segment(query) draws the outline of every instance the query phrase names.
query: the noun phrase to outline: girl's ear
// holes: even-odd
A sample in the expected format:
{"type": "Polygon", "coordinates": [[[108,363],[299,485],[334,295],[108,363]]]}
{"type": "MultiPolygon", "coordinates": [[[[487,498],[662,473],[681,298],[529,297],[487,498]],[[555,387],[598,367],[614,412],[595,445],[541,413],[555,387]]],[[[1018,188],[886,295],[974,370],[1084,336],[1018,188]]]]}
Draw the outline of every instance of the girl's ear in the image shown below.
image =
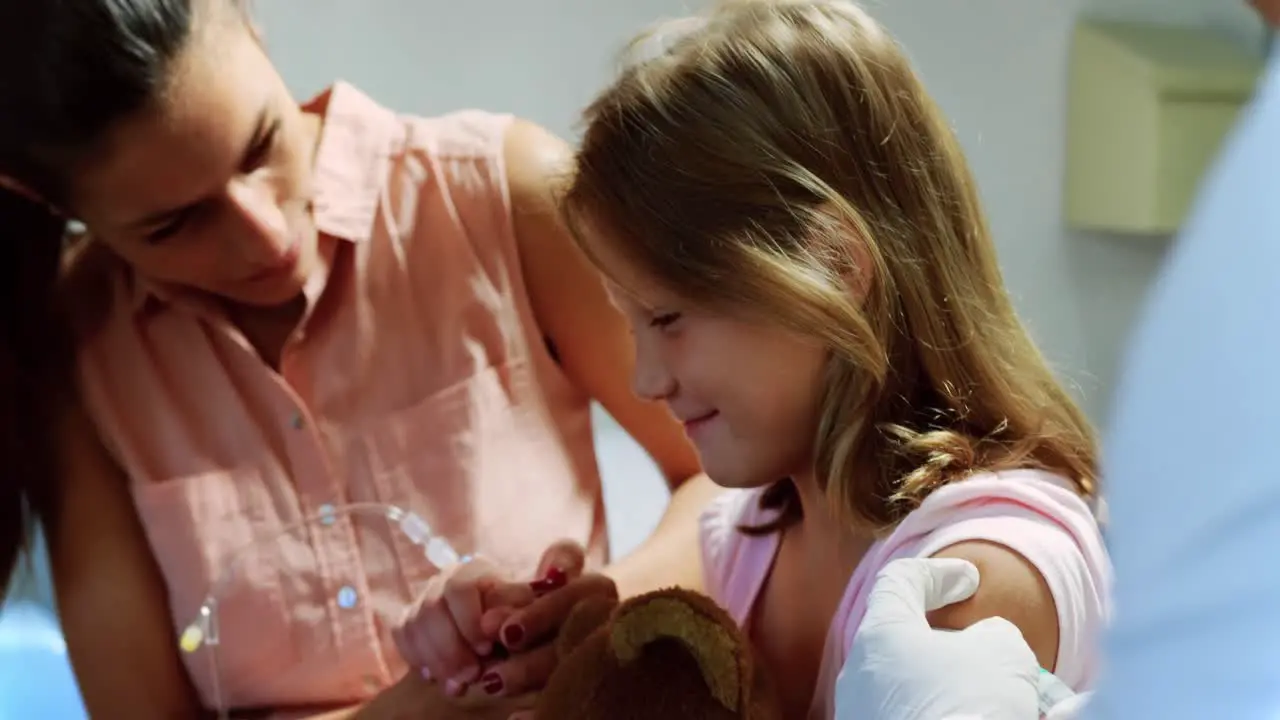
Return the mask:
{"type": "Polygon", "coordinates": [[[835,263],[834,267],[828,267],[828,272],[836,272],[856,304],[861,305],[866,299],[871,289],[876,271],[867,233],[858,218],[842,215],[836,207],[828,206],[819,211],[815,232],[822,234],[816,239],[820,244],[818,252],[835,263]]]}
{"type": "Polygon", "coordinates": [[[857,238],[853,238],[848,241],[849,247],[850,262],[843,274],[844,280],[850,292],[858,304],[863,303],[870,291],[875,273],[870,252],[865,242],[857,238]]]}

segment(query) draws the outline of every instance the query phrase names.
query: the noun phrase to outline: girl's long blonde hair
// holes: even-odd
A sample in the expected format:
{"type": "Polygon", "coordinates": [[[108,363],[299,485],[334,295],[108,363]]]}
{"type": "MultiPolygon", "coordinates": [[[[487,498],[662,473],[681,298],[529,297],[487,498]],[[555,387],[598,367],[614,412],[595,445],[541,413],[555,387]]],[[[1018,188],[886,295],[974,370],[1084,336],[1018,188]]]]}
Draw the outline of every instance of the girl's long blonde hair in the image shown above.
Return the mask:
{"type": "Polygon", "coordinates": [[[838,0],[739,0],[723,4],[705,16],[665,24],[633,41],[622,75],[586,110],[586,129],[564,205],[566,217],[587,255],[599,258],[599,242],[692,303],[755,316],[820,340],[831,352],[814,458],[829,499],[851,519],[880,529],[893,525],[937,487],[977,471],[1035,467],[1064,475],[1087,497],[1097,492],[1096,446],[1089,422],[1055,377],[1020,322],[1007,295],[975,185],[957,141],[895,41],[859,7],[838,0]]]}

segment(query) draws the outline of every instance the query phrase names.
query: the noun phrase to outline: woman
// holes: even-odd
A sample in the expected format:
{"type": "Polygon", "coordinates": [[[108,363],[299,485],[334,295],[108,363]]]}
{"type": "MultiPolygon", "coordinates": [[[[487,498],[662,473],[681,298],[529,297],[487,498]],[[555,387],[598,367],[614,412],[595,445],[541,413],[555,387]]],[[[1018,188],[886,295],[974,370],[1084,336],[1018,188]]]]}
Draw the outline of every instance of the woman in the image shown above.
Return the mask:
{"type": "MultiPolygon", "coordinates": [[[[86,0],[73,4],[1,0],[0,8],[0,177],[0,223],[7,253],[5,291],[12,311],[4,322],[4,391],[16,398],[2,431],[12,469],[2,486],[0,564],[7,571],[19,550],[23,502],[47,523],[60,612],[86,705],[93,717],[187,717],[216,701],[235,708],[336,708],[364,702],[403,674],[388,628],[434,570],[417,548],[370,522],[341,517],[280,536],[290,525],[349,501],[393,503],[416,511],[464,551],[483,553],[517,576],[533,572],[540,549],[563,537],[584,545],[592,562],[606,557],[604,520],[587,404],[597,399],[652,455],[679,491],[655,538],[609,573],[623,595],[697,576],[695,516],[710,492],[698,469],[678,425],[659,407],[640,404],[628,389],[630,341],[598,281],[555,220],[552,188],[568,152],[560,142],[531,124],[475,111],[431,119],[399,117],[343,84],[301,108],[289,97],[237,0],[86,0]],[[217,680],[203,650],[181,658],[175,637],[211,591],[219,597],[217,680]],[[61,253],[69,218],[86,228],[61,253]],[[79,392],[58,394],[75,375],[79,392]]],[[[518,655],[497,666],[512,693],[541,679],[518,655]]]]}

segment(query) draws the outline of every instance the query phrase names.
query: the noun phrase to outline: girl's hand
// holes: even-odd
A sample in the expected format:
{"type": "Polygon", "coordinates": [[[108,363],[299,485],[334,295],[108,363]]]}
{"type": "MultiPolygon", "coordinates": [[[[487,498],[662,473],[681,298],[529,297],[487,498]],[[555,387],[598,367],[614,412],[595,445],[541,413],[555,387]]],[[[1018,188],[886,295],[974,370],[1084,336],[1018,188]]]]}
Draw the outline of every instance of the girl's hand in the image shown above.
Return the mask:
{"type": "Polygon", "coordinates": [[[478,684],[491,695],[510,696],[542,689],[557,664],[556,642],[560,629],[577,603],[588,597],[603,596],[616,600],[618,593],[613,580],[601,574],[583,573],[584,551],[580,545],[566,542],[555,545],[544,554],[538,579],[528,586],[537,596],[531,603],[503,607],[487,612],[483,619],[483,630],[496,636],[509,654],[507,658],[488,663],[478,684]]]}
{"type": "Polygon", "coordinates": [[[429,580],[424,591],[410,607],[392,635],[402,657],[410,667],[419,669],[423,677],[440,682],[446,693],[456,696],[461,694],[482,675],[483,662],[495,652],[497,628],[486,629],[482,622],[486,612],[502,609],[509,611],[526,606],[536,598],[535,588],[527,583],[510,582],[499,568],[481,557],[443,570],[429,580]]]}

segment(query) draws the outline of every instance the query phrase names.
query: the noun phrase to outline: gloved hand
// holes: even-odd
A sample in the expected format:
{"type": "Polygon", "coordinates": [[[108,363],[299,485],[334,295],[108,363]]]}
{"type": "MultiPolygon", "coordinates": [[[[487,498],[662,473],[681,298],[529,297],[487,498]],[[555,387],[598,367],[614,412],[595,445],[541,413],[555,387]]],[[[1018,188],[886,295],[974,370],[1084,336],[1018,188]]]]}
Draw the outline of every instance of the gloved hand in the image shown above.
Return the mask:
{"type": "Polygon", "coordinates": [[[878,576],[869,599],[867,611],[836,685],[836,720],[1038,720],[1038,662],[1016,626],[1001,618],[986,619],[960,631],[935,630],[929,626],[926,613],[970,598],[978,589],[979,575],[976,566],[960,559],[898,559],[884,568],[878,576]]]}
{"type": "Polygon", "coordinates": [[[1049,710],[1045,716],[1045,720],[1081,720],[1084,716],[1084,710],[1093,692],[1078,694],[1059,703],[1049,710]]]}

